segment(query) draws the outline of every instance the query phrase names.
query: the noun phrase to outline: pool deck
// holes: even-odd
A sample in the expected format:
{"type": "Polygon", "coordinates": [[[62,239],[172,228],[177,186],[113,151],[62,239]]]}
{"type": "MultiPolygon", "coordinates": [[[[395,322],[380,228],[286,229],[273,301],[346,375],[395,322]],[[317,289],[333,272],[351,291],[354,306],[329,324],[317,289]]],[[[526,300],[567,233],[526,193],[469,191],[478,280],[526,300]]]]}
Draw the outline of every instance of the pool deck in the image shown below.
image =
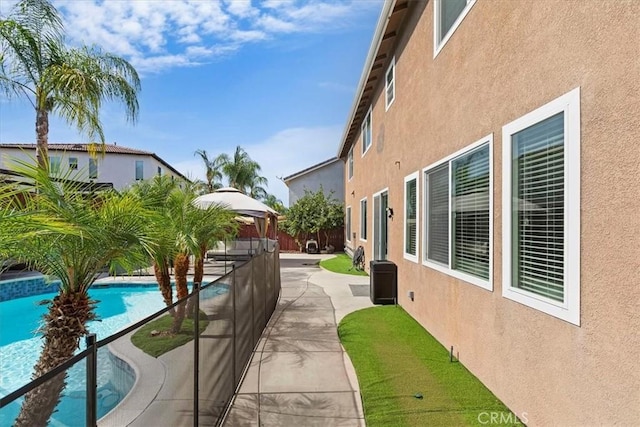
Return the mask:
{"type": "MultiPolygon", "coordinates": [[[[358,384],[352,364],[341,345],[337,333],[337,324],[348,313],[372,305],[368,296],[354,296],[349,285],[368,285],[369,277],[336,274],[323,270],[315,264],[326,255],[280,254],[282,288],[278,305],[253,352],[251,360],[223,425],[228,426],[267,426],[332,425],[365,426],[358,384]]],[[[132,390],[116,409],[98,421],[99,427],[122,426],[193,426],[192,400],[193,392],[192,372],[190,365],[193,355],[193,345],[184,345],[155,359],[131,345],[129,338],[112,343],[114,352],[135,368],[137,379],[132,390]]],[[[216,421],[201,414],[200,425],[213,425],[216,421]]],[[[211,322],[206,329],[214,328],[215,322],[211,322]]],[[[205,376],[205,380],[216,381],[205,376]]]]}

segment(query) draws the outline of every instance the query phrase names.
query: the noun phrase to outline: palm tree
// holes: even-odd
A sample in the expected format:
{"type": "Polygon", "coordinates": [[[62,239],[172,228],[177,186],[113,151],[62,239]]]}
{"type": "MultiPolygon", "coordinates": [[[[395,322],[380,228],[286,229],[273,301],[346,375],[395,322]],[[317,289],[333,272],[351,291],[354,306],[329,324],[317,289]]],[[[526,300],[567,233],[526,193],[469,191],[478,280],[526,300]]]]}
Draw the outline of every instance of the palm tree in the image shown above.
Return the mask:
{"type": "Polygon", "coordinates": [[[140,89],[140,81],[135,69],[124,59],[102,51],[96,47],[69,48],[65,45],[63,24],[58,12],[48,0],[20,0],[7,18],[0,18],[0,89],[8,96],[26,98],[34,108],[36,115],[37,163],[44,169],[48,169],[48,146],[49,114],[57,115],[93,140],[97,138],[103,145],[105,140],[104,132],[99,117],[99,111],[104,101],[123,101],[127,119],[135,123],[138,111],[137,93],[140,89]]]}
{"type": "Polygon", "coordinates": [[[205,166],[206,173],[207,187],[208,192],[210,193],[222,187],[221,181],[222,177],[222,174],[220,170],[220,165],[215,162],[215,159],[210,159],[206,151],[207,150],[197,149],[194,155],[198,155],[202,160],[205,166]]]}
{"type": "Polygon", "coordinates": [[[266,195],[262,200],[264,204],[270,207],[276,211],[282,214],[287,210],[284,206],[283,202],[274,195],[272,194],[266,194],[266,195]]]}
{"type": "Polygon", "coordinates": [[[175,237],[171,219],[166,206],[166,201],[173,191],[181,191],[175,182],[167,175],[163,176],[155,176],[152,180],[140,181],[130,188],[130,192],[143,202],[154,218],[148,223],[156,240],[150,254],[153,264],[154,274],[165,303],[168,307],[173,304],[173,300],[170,269],[170,265],[175,253],[175,237]]]}
{"type": "MultiPolygon", "coordinates": [[[[80,338],[87,333],[86,323],[95,318],[94,309],[96,302],[90,299],[88,291],[101,270],[106,266],[130,268],[144,262],[152,244],[147,225],[148,221],[147,211],[139,201],[128,194],[120,195],[113,191],[92,195],[85,192],[80,182],[70,179],[52,179],[47,171],[27,162],[20,162],[17,171],[30,182],[34,183],[35,188],[23,191],[22,197],[14,199],[13,208],[18,211],[38,213],[65,227],[34,235],[27,239],[21,239],[20,247],[13,255],[19,260],[26,263],[33,269],[60,280],[59,292],[48,304],[48,313],[44,315],[42,352],[34,368],[33,378],[39,377],[70,358],[78,347],[80,338]]],[[[46,425],[59,400],[66,383],[66,372],[26,394],[15,425],[20,426],[46,425]]]]}
{"type": "Polygon", "coordinates": [[[264,177],[259,175],[261,168],[259,164],[251,159],[247,152],[238,145],[232,158],[224,153],[219,155],[213,162],[222,170],[222,172],[227,178],[230,186],[235,188],[253,197],[259,197],[265,195],[266,191],[263,186],[268,185],[268,180],[264,177]]]}

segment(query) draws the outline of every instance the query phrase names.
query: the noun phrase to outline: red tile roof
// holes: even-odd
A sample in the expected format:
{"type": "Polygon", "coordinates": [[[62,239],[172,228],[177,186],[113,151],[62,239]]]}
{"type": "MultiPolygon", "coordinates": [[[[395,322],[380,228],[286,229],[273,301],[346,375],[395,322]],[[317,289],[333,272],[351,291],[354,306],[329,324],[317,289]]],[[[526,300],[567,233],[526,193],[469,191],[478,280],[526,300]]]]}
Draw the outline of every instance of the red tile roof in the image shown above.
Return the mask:
{"type": "MultiPolygon", "coordinates": [[[[49,143],[47,148],[51,151],[75,151],[88,152],[91,144],[83,143],[49,143]]],[[[117,145],[115,144],[104,144],[104,153],[127,154],[154,155],[154,153],[150,152],[117,145]]],[[[36,144],[32,143],[1,143],[0,147],[23,149],[24,150],[32,150],[36,148],[36,144]]],[[[98,152],[101,149],[100,144],[94,144],[98,152]]]]}
{"type": "MultiPolygon", "coordinates": [[[[108,154],[121,154],[140,155],[151,156],[170,170],[189,182],[189,179],[164,160],[154,153],[146,151],[131,148],[114,144],[104,144],[104,152],[108,154]]],[[[91,144],[83,143],[48,143],[48,151],[69,151],[88,152],[91,144]]],[[[10,148],[26,150],[36,150],[36,143],[0,143],[0,148],[10,148]]],[[[101,148],[99,144],[95,144],[97,152],[100,153],[101,148]]]]}

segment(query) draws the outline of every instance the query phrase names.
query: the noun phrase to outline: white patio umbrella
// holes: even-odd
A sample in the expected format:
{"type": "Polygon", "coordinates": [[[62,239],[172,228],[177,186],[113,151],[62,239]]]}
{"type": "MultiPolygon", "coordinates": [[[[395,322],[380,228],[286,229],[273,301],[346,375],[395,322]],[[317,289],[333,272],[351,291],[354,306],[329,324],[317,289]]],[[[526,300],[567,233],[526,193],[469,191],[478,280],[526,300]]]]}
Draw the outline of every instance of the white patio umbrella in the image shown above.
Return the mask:
{"type": "Polygon", "coordinates": [[[259,236],[263,238],[266,237],[267,225],[268,219],[277,220],[278,212],[263,203],[244,194],[237,189],[230,187],[226,187],[198,197],[194,200],[194,204],[199,207],[205,208],[213,204],[218,204],[226,207],[242,216],[246,216],[253,217],[259,236]]]}

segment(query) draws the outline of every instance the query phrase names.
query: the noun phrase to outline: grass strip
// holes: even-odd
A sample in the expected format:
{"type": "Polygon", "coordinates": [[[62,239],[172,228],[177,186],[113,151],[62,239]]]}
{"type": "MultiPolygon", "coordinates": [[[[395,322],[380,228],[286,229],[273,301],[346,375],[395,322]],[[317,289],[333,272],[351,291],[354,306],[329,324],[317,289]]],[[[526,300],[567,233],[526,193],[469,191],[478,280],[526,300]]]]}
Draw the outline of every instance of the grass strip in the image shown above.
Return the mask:
{"type": "Polygon", "coordinates": [[[504,414],[502,420],[513,420],[499,425],[522,425],[502,402],[459,362],[450,362],[448,351],[420,325],[399,306],[382,306],[364,309],[351,313],[344,318],[338,328],[341,341],[354,365],[359,381],[367,426],[485,425],[491,413],[504,414]]]}
{"type": "MultiPolygon", "coordinates": [[[[146,353],[156,358],[161,355],[169,351],[185,344],[193,340],[194,330],[193,320],[186,317],[182,323],[180,331],[176,334],[170,333],[173,321],[173,317],[168,314],[152,321],[135,332],[131,339],[132,343],[146,353]],[[152,335],[152,331],[161,332],[156,335],[152,335]]],[[[200,311],[199,331],[202,333],[209,323],[205,313],[200,311]]]]}
{"type": "Polygon", "coordinates": [[[363,276],[367,276],[366,271],[359,270],[353,267],[352,260],[348,255],[343,253],[339,253],[336,257],[329,259],[322,260],[320,263],[320,266],[325,269],[336,273],[363,276]]]}

